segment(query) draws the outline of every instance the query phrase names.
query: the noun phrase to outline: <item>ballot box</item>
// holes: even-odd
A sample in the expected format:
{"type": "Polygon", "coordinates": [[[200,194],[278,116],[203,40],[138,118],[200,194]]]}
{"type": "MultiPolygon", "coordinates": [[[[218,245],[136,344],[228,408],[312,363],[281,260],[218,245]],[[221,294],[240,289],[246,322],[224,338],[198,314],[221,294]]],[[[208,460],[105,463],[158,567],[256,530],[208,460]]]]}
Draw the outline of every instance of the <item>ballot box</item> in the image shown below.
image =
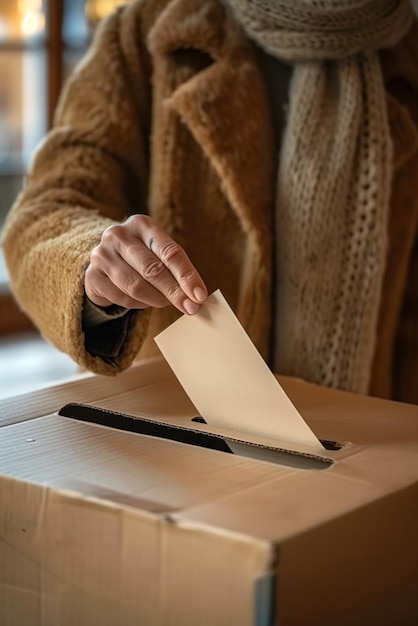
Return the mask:
{"type": "Polygon", "coordinates": [[[418,620],[418,407],[319,387],[297,379],[279,378],[283,389],[324,446],[322,451],[209,425],[201,417],[163,357],[141,361],[123,374],[111,379],[89,374],[2,402],[0,413],[0,620],[1,626],[224,626],[417,624],[418,620]]]}

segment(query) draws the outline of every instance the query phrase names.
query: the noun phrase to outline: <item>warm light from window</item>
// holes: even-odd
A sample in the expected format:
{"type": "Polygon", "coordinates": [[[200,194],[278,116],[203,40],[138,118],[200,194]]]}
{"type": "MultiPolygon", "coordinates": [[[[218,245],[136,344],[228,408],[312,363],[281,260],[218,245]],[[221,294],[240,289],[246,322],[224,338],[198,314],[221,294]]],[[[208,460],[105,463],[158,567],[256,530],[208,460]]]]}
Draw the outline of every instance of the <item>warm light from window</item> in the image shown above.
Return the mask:
{"type": "Polygon", "coordinates": [[[109,14],[119,6],[123,4],[126,4],[126,0],[87,0],[85,8],[85,12],[88,20],[92,23],[95,24],[109,14]]]}
{"type": "Polygon", "coordinates": [[[21,23],[22,33],[26,36],[32,36],[36,35],[40,33],[44,30],[45,24],[45,16],[42,14],[29,12],[24,15],[21,23]]]}
{"type": "Polygon", "coordinates": [[[42,33],[45,27],[45,17],[42,5],[42,0],[18,0],[18,11],[20,15],[21,33],[27,37],[32,37],[42,33]]]}

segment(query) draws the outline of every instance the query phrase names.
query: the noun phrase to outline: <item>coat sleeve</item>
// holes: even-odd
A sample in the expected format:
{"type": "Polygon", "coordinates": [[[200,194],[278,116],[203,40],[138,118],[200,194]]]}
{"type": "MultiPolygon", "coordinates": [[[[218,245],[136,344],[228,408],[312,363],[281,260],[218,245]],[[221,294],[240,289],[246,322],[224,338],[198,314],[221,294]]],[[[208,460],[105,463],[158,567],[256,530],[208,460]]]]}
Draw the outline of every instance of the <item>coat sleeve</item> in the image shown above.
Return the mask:
{"type": "Polygon", "coordinates": [[[117,358],[110,361],[93,355],[87,351],[82,325],[82,314],[84,294],[84,275],[92,248],[100,242],[102,233],[107,227],[131,214],[146,211],[150,102],[150,65],[140,31],[140,18],[121,8],[99,27],[88,52],[64,88],[57,108],[53,127],[34,155],[25,186],[10,211],[4,228],[3,247],[15,298],[43,335],[62,351],[67,353],[83,367],[102,374],[113,374],[127,367],[136,355],[147,332],[148,312],[141,312],[132,316],[126,340],[117,358]]]}

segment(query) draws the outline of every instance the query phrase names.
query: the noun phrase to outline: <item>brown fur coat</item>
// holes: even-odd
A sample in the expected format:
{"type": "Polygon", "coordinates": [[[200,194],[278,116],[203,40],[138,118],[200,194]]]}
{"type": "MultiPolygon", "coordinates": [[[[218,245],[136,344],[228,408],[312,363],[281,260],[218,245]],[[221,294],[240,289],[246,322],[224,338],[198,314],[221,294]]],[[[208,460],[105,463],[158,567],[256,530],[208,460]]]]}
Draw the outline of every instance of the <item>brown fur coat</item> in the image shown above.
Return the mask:
{"type": "MultiPolygon", "coordinates": [[[[144,356],[156,351],[151,338],[177,314],[169,308],[135,315],[122,354],[111,364],[86,352],[82,324],[84,273],[92,248],[99,243],[103,229],[135,212],[149,212],[186,250],[211,291],[220,287],[260,351],[267,359],[271,340],[273,215],[277,147],[273,138],[269,98],[253,47],[217,0],[135,0],[102,23],[85,59],[63,90],[53,129],[37,152],[25,189],[19,196],[6,222],[4,248],[16,299],[45,336],[83,366],[102,374],[113,374],[129,366],[138,353],[144,356]]],[[[418,402],[417,249],[413,268],[413,248],[417,238],[418,202],[418,29],[417,24],[395,49],[381,53],[395,154],[389,258],[384,287],[371,393],[418,402]]]]}

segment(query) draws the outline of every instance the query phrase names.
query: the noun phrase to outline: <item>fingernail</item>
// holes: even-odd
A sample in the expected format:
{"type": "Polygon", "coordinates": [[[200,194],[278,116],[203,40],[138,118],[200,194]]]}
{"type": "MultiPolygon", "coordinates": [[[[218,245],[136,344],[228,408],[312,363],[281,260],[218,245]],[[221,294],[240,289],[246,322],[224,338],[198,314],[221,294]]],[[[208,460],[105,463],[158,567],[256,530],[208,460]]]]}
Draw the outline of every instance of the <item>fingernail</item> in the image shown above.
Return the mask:
{"type": "Polygon", "coordinates": [[[187,313],[191,314],[192,315],[196,313],[199,309],[199,305],[196,303],[188,299],[184,299],[183,306],[187,313]]]}
{"type": "Polygon", "coordinates": [[[207,294],[204,289],[200,287],[196,287],[193,292],[193,293],[195,297],[198,301],[203,301],[206,299],[207,295],[207,294]]]}

